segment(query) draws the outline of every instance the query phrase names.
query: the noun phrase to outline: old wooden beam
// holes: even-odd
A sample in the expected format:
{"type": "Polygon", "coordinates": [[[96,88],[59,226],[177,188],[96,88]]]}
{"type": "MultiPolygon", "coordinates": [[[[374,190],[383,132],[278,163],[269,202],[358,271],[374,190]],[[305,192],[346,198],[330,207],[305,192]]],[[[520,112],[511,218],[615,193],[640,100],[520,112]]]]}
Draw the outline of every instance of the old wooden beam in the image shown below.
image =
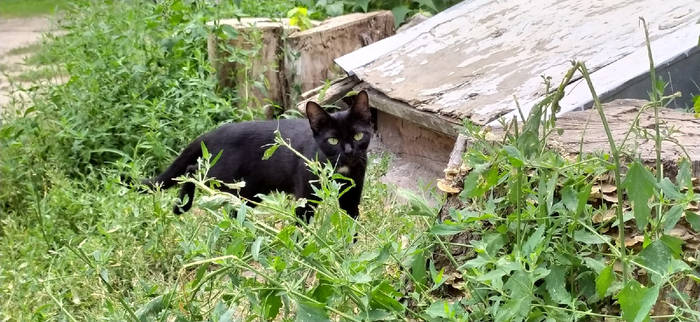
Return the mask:
{"type": "Polygon", "coordinates": [[[301,95],[301,100],[297,105],[297,109],[303,113],[305,113],[306,105],[310,100],[322,105],[333,103],[343,98],[348,92],[352,91],[354,87],[361,82],[354,76],[349,76],[332,81],[329,86],[323,85],[306,92],[301,95]]]}

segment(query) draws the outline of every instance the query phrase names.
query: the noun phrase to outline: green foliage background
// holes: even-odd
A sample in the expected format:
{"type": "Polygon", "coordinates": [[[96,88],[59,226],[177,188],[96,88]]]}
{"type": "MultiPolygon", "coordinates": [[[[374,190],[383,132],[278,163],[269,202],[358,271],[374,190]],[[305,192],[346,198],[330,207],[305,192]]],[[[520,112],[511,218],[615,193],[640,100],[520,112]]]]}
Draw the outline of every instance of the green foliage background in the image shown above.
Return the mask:
{"type": "MultiPolygon", "coordinates": [[[[455,1],[330,1],[212,1],[72,1],[59,20],[63,36],[49,36],[31,61],[37,65],[59,65],[67,77],[65,84],[53,85],[39,81],[22,91],[29,96],[28,102],[14,102],[0,121],[0,320],[196,320],[229,321],[237,318],[309,321],[339,320],[524,321],[623,319],[633,321],[648,320],[652,306],[663,293],[672,310],[658,319],[698,320],[697,300],[675,286],[698,279],[696,253],[684,252],[683,241],[668,234],[678,223],[700,231],[700,216],[686,208],[700,199],[693,190],[689,162],[682,162],[674,180],[653,173],[639,161],[621,164],[617,153],[568,160],[543,145],[554,129],[555,118],[540,120],[554,110],[563,93],[554,90],[521,124],[522,128],[501,142],[488,142],[479,128],[466,124],[463,132],[476,140],[463,157],[471,169],[457,198],[461,206],[440,209],[420,195],[402,191],[403,203],[378,179],[388,168],[389,157],[372,155],[359,220],[355,223],[338,208],[337,197],[343,190],[329,166],[309,161],[310,168],[320,175],[316,193],[322,200],[314,221],[308,225],[294,217],[294,208],[303,202],[278,194],[267,195],[258,206],[215,191],[202,175],[190,179],[201,191],[194,211],[181,216],[172,215],[173,193],[138,194],[128,183],[161,170],[189,140],[223,122],[249,120],[262,116],[233,90],[218,88],[206,52],[206,35],[232,36],[206,23],[218,17],[253,16],[284,17],[293,7],[306,6],[312,19],[348,12],[391,8],[399,24],[410,13],[442,10],[455,1]],[[593,223],[592,217],[608,211],[608,204],[588,202],[593,179],[629,168],[625,181],[615,181],[632,202],[631,209],[604,223],[593,223]],[[644,236],[644,248],[627,250],[603,232],[623,225],[644,236]]],[[[662,82],[655,82],[652,109],[668,101],[662,82]]],[[[569,80],[576,71],[586,76],[585,66],[577,63],[567,75],[569,80]]],[[[235,52],[235,59],[250,59],[245,52],[235,52]]],[[[205,157],[202,170],[211,165],[205,157]]]]}

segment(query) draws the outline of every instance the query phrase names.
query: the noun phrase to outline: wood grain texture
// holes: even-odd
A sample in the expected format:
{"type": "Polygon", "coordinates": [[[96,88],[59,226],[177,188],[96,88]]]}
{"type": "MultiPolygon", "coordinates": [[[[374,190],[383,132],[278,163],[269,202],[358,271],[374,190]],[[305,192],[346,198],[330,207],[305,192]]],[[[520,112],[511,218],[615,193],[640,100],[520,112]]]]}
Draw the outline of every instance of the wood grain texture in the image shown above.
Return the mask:
{"type": "MultiPolygon", "coordinates": [[[[552,77],[552,84],[558,84],[574,60],[585,62],[600,93],[611,91],[633,77],[648,72],[644,34],[639,21],[641,15],[648,23],[655,61],[659,64],[696,46],[700,26],[697,22],[700,12],[697,0],[598,0],[594,1],[560,0],[505,1],[475,0],[465,1],[406,31],[338,59],[339,64],[388,97],[406,103],[411,109],[461,120],[469,119],[478,124],[487,124],[504,115],[512,115],[516,107],[514,96],[525,111],[542,99],[544,93],[543,76],[552,77]]],[[[591,100],[584,84],[576,83],[579,79],[573,79],[566,92],[574,95],[562,99],[562,110],[570,110],[591,100]]]]}
{"type": "MultiPolygon", "coordinates": [[[[654,136],[655,126],[653,110],[648,106],[649,102],[644,100],[622,99],[603,104],[604,111],[617,147],[627,161],[638,159],[651,166],[655,164],[656,157],[654,136]],[[623,142],[629,131],[627,140],[623,142]]],[[[662,142],[661,158],[666,176],[673,177],[677,171],[678,161],[682,158],[688,158],[692,166],[693,176],[700,177],[700,120],[691,113],[661,107],[659,115],[661,122],[661,135],[667,138],[662,142]]],[[[547,145],[567,156],[576,156],[581,152],[585,154],[610,153],[608,139],[597,111],[592,110],[569,112],[556,120],[556,129],[560,130],[561,134],[554,132],[547,140],[547,145]]],[[[503,137],[503,128],[494,128],[486,138],[495,141],[501,141],[503,137]]],[[[453,151],[463,151],[471,139],[457,141],[453,151]]]]}
{"type": "MultiPolygon", "coordinates": [[[[654,135],[655,131],[655,125],[653,109],[648,106],[648,101],[641,100],[623,99],[604,104],[605,113],[615,141],[621,152],[631,158],[638,158],[648,164],[654,164],[656,159],[654,135]],[[622,145],[624,137],[630,130],[632,131],[624,145],[622,145]],[[637,126],[632,129],[638,114],[637,126]]],[[[665,108],[661,108],[659,113],[661,134],[668,138],[662,142],[661,156],[666,172],[675,173],[678,161],[685,157],[690,159],[694,176],[700,177],[700,119],[695,118],[691,113],[665,108]]],[[[569,112],[557,120],[556,127],[564,131],[561,135],[555,135],[551,137],[552,143],[557,145],[569,154],[577,154],[583,141],[581,150],[585,153],[609,153],[610,149],[605,131],[596,110],[569,112]]]]}

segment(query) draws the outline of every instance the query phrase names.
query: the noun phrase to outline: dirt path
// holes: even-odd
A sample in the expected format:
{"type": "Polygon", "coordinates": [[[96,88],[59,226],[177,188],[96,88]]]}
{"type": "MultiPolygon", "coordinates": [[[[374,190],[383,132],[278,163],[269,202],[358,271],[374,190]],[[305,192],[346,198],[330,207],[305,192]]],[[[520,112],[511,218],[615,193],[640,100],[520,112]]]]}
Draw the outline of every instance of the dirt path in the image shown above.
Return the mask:
{"type": "MultiPolygon", "coordinates": [[[[33,17],[27,18],[0,19],[0,112],[6,104],[12,100],[11,87],[8,77],[20,74],[30,68],[24,64],[25,57],[32,53],[30,49],[25,50],[23,49],[40,41],[42,33],[47,32],[51,30],[51,25],[48,17],[33,17]]],[[[18,98],[16,94],[14,98],[18,98]]]]}

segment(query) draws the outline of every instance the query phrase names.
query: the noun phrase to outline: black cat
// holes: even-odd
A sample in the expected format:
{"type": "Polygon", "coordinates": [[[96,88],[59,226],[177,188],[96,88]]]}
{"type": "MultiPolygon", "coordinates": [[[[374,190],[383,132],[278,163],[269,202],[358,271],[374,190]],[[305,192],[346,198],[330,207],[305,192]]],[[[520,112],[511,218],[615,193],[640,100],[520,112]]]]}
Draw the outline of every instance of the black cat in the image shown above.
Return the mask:
{"type": "MultiPolygon", "coordinates": [[[[228,183],[244,180],[246,185],[238,192],[241,197],[258,201],[257,194],[265,194],[275,190],[292,194],[298,198],[314,199],[310,181],[317,179],[308,169],[303,160],[286,148],[280,147],[268,160],[262,160],[263,154],[269,145],[274,143],[274,130],[279,129],[281,135],[296,150],[309,159],[317,159],[322,162],[331,161],[337,172],[354,180],[355,186],[340,197],[339,204],[353,219],[357,217],[366,168],[366,155],[371,136],[370,113],[367,93],[363,90],[353,99],[350,109],[329,114],[314,102],[309,102],[306,106],[307,119],[293,119],[258,121],[226,124],[198,138],[188,145],[167,170],[155,178],[142,181],[148,187],[153,188],[157,185],[166,190],[176,184],[174,178],[197,171],[197,159],[202,156],[201,141],[214,156],[223,150],[221,157],[206,175],[228,183]]],[[[193,183],[183,183],[180,193],[180,200],[188,197],[184,205],[176,205],[173,210],[176,215],[189,210],[192,205],[195,188],[193,183]]],[[[314,211],[307,203],[307,208],[297,208],[297,215],[308,220],[314,211]]],[[[232,192],[225,186],[220,190],[232,192]]]]}

